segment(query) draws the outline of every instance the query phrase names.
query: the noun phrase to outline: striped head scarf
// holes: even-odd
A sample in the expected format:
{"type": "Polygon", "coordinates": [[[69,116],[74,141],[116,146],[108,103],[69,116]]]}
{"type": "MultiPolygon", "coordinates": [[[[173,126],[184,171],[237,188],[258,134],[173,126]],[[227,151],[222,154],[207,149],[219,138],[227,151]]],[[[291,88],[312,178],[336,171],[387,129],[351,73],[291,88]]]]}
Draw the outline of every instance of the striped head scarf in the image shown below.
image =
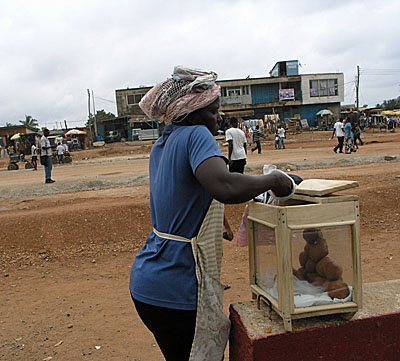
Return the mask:
{"type": "Polygon", "coordinates": [[[175,66],[172,77],[150,89],[140,101],[139,106],[150,119],[162,121],[168,124],[180,117],[185,116],[196,110],[204,108],[216,100],[221,95],[220,88],[215,82],[217,78],[217,74],[213,72],[208,72],[195,69],[191,69],[180,66],[175,66]]]}

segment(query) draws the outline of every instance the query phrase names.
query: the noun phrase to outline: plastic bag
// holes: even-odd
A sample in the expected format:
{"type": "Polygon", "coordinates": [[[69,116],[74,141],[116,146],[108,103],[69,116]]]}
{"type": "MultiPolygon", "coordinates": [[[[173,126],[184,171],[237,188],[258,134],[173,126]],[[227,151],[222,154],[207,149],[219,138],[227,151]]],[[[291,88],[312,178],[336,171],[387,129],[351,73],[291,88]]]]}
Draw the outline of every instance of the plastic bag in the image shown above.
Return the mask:
{"type": "Polygon", "coordinates": [[[237,235],[237,246],[240,247],[244,247],[248,246],[248,238],[247,227],[248,209],[248,205],[246,205],[243,215],[242,221],[239,229],[237,235]]]}
{"type": "Polygon", "coordinates": [[[296,189],[296,184],[292,177],[291,177],[284,172],[280,170],[274,165],[268,164],[270,165],[264,165],[263,170],[264,175],[270,174],[274,172],[279,172],[284,175],[291,180],[292,186],[292,190],[290,194],[286,196],[282,197],[280,197],[276,196],[272,190],[269,190],[268,193],[269,197],[267,197],[267,203],[270,204],[279,205],[281,201],[284,201],[291,198],[294,194],[296,189]]]}

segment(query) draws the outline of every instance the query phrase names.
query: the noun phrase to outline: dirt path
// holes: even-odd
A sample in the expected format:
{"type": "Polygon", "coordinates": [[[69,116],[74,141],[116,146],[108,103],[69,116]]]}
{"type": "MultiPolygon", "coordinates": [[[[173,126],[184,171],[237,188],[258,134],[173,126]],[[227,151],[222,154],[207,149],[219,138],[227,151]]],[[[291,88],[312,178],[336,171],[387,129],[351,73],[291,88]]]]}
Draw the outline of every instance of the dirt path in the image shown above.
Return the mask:
{"type": "MultiPolygon", "coordinates": [[[[147,169],[147,154],[142,150],[141,154],[119,153],[98,155],[87,151],[88,160],[75,160],[74,164],[54,168],[54,176],[57,182],[54,186],[43,184],[43,169],[36,172],[25,170],[14,172],[0,171],[0,286],[2,291],[0,295],[0,359],[9,360],[69,360],[128,360],[155,361],[163,359],[151,335],[138,319],[131,304],[128,287],[129,273],[132,261],[151,229],[148,202],[147,169]]],[[[353,155],[339,155],[332,152],[334,141],[301,139],[297,143],[289,141],[287,151],[272,151],[269,143],[264,144],[263,155],[249,154],[249,171],[259,173],[264,163],[275,163],[296,168],[295,173],[305,178],[351,179],[359,181],[360,187],[349,192],[360,195],[363,282],[399,278],[400,260],[399,236],[400,232],[400,161],[400,136],[387,133],[365,139],[370,142],[353,155]],[[381,159],[386,155],[397,155],[397,160],[388,162],[381,159]],[[379,162],[370,163],[376,156],[379,162]],[[323,169],[317,169],[323,163],[323,169]]],[[[225,293],[225,310],[232,303],[249,299],[247,248],[238,248],[235,243],[225,242],[222,281],[232,286],[225,293]]],[[[235,232],[239,227],[244,205],[226,206],[227,215],[235,232]]]]}

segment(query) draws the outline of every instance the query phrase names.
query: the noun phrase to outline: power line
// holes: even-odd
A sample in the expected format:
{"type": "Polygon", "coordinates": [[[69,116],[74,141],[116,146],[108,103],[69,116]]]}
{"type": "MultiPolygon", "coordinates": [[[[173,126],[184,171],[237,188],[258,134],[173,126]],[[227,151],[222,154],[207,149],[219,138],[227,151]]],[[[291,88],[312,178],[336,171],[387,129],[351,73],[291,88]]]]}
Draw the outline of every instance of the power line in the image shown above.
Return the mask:
{"type": "Polygon", "coordinates": [[[106,99],[96,96],[95,98],[103,101],[108,102],[115,104],[117,103],[114,101],[113,101],[106,99]]]}
{"type": "Polygon", "coordinates": [[[392,76],[395,75],[400,74],[400,69],[392,69],[366,68],[360,68],[360,74],[367,75],[377,76],[386,75],[384,76],[388,75],[392,76]]]}

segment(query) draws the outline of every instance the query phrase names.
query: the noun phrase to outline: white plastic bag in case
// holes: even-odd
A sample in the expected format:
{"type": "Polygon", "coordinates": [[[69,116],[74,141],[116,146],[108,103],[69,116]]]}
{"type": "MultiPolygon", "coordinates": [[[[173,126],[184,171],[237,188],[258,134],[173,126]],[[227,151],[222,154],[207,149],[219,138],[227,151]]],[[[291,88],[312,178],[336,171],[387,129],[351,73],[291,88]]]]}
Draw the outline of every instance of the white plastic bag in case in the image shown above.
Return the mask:
{"type": "Polygon", "coordinates": [[[270,174],[274,172],[278,172],[286,176],[291,181],[292,185],[292,190],[290,194],[286,196],[282,197],[280,197],[276,196],[272,190],[268,190],[269,197],[267,201],[268,205],[269,204],[279,205],[281,201],[284,201],[291,198],[294,194],[296,189],[296,185],[293,179],[284,172],[278,169],[275,165],[270,164],[268,165],[264,165],[263,170],[264,175],[270,174]]]}

